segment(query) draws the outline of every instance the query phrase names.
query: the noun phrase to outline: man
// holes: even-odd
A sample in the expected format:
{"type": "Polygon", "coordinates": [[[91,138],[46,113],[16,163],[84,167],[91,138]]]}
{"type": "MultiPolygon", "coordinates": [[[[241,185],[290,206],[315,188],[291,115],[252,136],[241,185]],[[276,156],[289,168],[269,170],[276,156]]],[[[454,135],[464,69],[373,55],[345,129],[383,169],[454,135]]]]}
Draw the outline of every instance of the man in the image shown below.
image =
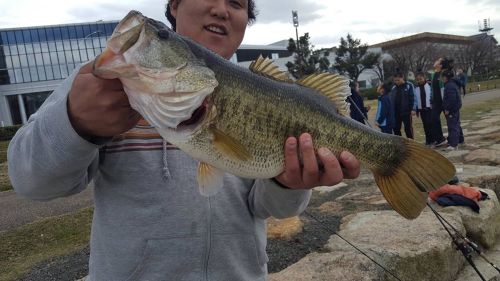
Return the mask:
{"type": "Polygon", "coordinates": [[[466,92],[467,76],[463,71],[463,69],[459,68],[457,71],[457,76],[458,80],[460,83],[459,87],[461,90],[463,96],[465,97],[466,93],[466,92]]]}
{"type": "Polygon", "coordinates": [[[417,105],[417,115],[421,118],[425,134],[425,145],[430,146],[432,145],[432,124],[431,101],[431,89],[430,85],[426,81],[426,77],[423,72],[419,72],[416,76],[417,85],[415,88],[415,97],[417,105]]]}
{"type": "Polygon", "coordinates": [[[416,102],[414,95],[413,85],[405,81],[404,76],[402,72],[397,72],[394,76],[393,81],[395,85],[393,87],[390,94],[391,100],[392,105],[395,118],[395,123],[393,129],[395,135],[401,135],[401,129],[403,123],[406,137],[412,139],[414,138],[412,123],[412,115],[415,115],[416,106],[415,102],[416,102]]]}
{"type": "Polygon", "coordinates": [[[363,124],[368,121],[367,117],[367,113],[369,109],[369,108],[365,107],[364,103],[363,98],[360,94],[359,89],[359,83],[357,82],[351,81],[349,87],[350,85],[351,91],[351,96],[349,97],[350,101],[350,114],[351,118],[363,124]]]}
{"type": "Polygon", "coordinates": [[[460,123],[460,109],[462,105],[460,96],[459,83],[460,83],[457,79],[453,79],[454,75],[453,70],[449,69],[442,72],[442,79],[445,86],[444,90],[443,103],[443,108],[447,123],[448,131],[448,143],[447,150],[457,150],[459,144],[464,143],[464,138],[462,130],[460,123]]]}
{"type": "Polygon", "coordinates": [[[434,64],[434,72],[432,76],[431,89],[432,87],[432,97],[431,101],[432,105],[431,114],[431,123],[432,131],[430,140],[432,141],[432,147],[439,147],[443,146],[447,144],[446,140],[443,135],[440,116],[443,111],[442,102],[444,86],[440,78],[443,68],[443,64],[449,68],[449,60],[445,58],[439,58],[434,64]]]}
{"type": "MultiPolygon", "coordinates": [[[[92,61],[77,70],[50,96],[42,107],[16,135],[9,146],[9,174],[16,192],[33,199],[46,200],[77,193],[84,189],[90,180],[94,180],[94,214],[91,236],[91,250],[88,281],[109,280],[265,280],[267,275],[266,234],[266,219],[270,216],[281,218],[297,215],[305,209],[311,193],[309,189],[319,185],[333,185],[345,178],[358,177],[360,164],[351,153],[343,152],[338,159],[327,149],[321,148],[316,156],[310,134],[304,133],[298,139],[291,137],[285,142],[285,171],[274,179],[264,180],[243,179],[229,174],[224,175],[222,191],[210,198],[199,195],[196,179],[196,161],[175,147],[161,139],[156,130],[144,121],[130,106],[119,80],[103,80],[92,75],[92,61]],[[318,167],[318,160],[324,164],[322,172],[318,167]]],[[[232,56],[242,41],[247,25],[255,19],[254,0],[172,0],[168,2],[167,15],[178,33],[189,37],[227,59],[232,56]]]]}

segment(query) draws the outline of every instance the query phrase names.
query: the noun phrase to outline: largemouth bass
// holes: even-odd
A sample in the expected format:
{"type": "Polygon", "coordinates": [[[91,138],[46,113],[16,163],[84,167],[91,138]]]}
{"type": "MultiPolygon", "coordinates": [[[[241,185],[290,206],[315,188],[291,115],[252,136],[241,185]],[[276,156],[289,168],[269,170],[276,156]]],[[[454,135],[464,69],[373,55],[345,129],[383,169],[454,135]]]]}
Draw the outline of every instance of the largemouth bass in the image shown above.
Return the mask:
{"type": "Polygon", "coordinates": [[[332,74],[316,74],[294,82],[268,60],[262,58],[253,63],[250,70],[239,67],[191,40],[175,33],[162,23],[146,17],[132,10],[118,25],[108,42],[105,51],[95,60],[94,75],[104,78],[120,78],[132,107],[157,129],[161,136],[200,162],[198,170],[198,181],[203,194],[212,195],[221,187],[224,172],[247,178],[272,178],[284,171],[284,143],[287,137],[307,132],[313,136],[315,149],[326,147],[338,155],[345,150],[350,151],[372,171],[376,182],[387,201],[402,216],[409,219],[417,218],[427,203],[427,192],[446,184],[455,174],[455,167],[442,155],[412,140],[379,132],[346,117],[348,105],[345,100],[350,93],[345,78],[332,74]]]}

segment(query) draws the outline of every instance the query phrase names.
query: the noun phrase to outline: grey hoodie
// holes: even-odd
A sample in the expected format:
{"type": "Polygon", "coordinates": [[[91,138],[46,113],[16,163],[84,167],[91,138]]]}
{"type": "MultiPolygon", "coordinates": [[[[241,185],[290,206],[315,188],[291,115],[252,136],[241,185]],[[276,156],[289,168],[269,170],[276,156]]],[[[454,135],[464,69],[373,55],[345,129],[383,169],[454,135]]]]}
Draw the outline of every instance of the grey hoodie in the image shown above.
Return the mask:
{"type": "Polygon", "coordinates": [[[79,193],[94,179],[94,213],[90,242],[89,281],[135,280],[212,280],[217,281],[252,280],[265,280],[267,275],[266,234],[266,219],[270,216],[281,218],[297,215],[306,208],[311,192],[285,189],[268,180],[243,179],[229,174],[225,174],[223,190],[209,198],[199,195],[196,179],[197,161],[173,146],[162,140],[155,130],[147,125],[138,125],[130,131],[98,145],[85,140],[75,132],[68,118],[66,103],[69,90],[79,69],[76,69],[17,133],[9,145],[8,154],[9,176],[17,193],[35,200],[47,200],[79,193]]]}

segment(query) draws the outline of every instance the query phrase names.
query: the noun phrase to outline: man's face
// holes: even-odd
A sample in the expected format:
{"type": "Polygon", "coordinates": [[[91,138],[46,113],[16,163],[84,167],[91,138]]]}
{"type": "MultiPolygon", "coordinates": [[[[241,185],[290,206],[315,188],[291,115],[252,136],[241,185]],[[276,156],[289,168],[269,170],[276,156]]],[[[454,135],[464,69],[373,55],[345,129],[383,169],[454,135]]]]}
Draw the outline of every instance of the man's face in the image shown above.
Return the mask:
{"type": "Polygon", "coordinates": [[[242,42],[248,22],[248,0],[174,0],[170,2],[172,15],[176,18],[176,31],[180,34],[189,37],[197,42],[227,59],[231,57],[242,42]]]}
{"type": "Polygon", "coordinates": [[[418,76],[417,75],[416,80],[419,86],[420,85],[424,85],[426,83],[426,79],[422,76],[418,76]]]}
{"type": "Polygon", "coordinates": [[[401,77],[396,77],[393,79],[395,84],[399,86],[403,84],[404,84],[404,79],[401,77]]]}
{"type": "Polygon", "coordinates": [[[442,59],[440,58],[434,63],[434,67],[435,71],[439,71],[438,72],[442,70],[442,59]]]}

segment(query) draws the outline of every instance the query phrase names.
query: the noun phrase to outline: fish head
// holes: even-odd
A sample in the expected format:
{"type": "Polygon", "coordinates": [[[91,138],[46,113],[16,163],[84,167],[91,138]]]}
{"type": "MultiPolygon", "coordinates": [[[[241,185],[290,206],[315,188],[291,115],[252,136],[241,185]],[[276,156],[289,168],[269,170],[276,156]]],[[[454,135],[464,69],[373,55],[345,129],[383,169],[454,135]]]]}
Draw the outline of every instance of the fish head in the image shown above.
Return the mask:
{"type": "Polygon", "coordinates": [[[189,39],[183,37],[173,31],[161,22],[148,18],[136,11],[131,11],[117,26],[109,39],[105,50],[95,59],[94,64],[93,74],[104,79],[120,79],[127,95],[131,106],[137,111],[151,124],[159,129],[163,128],[176,129],[182,122],[187,123],[207,105],[207,100],[218,84],[214,72],[206,66],[205,62],[194,54],[189,46],[189,39]]]}

